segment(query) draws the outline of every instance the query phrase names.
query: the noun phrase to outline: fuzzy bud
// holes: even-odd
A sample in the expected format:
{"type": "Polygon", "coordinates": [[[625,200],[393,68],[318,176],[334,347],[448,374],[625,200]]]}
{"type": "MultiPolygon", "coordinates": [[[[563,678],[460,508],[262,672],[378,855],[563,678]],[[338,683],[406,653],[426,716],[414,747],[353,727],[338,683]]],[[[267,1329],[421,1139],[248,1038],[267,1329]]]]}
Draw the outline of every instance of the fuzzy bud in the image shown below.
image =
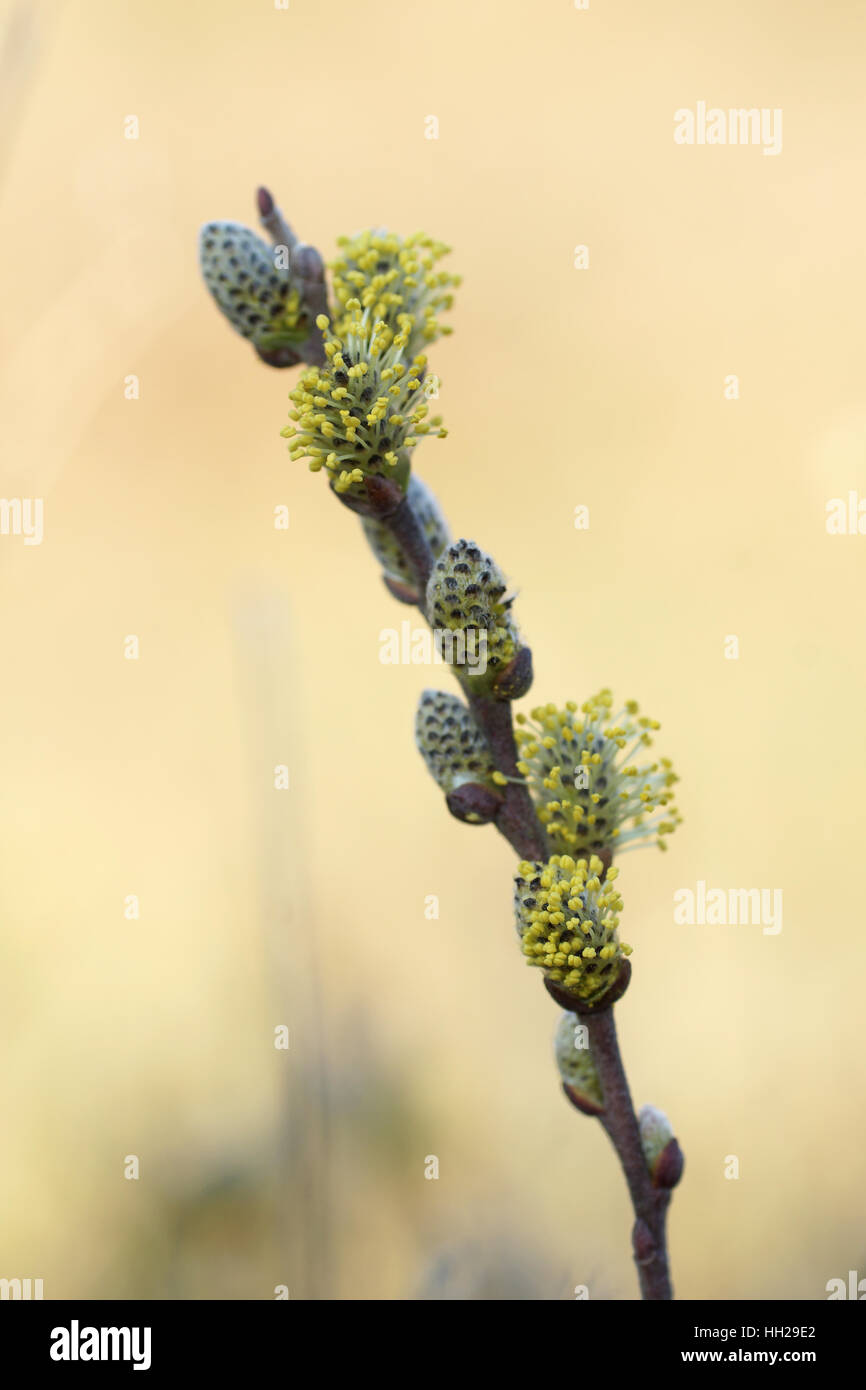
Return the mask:
{"type": "Polygon", "coordinates": [[[563,1012],[556,1030],[554,1042],[556,1061],[566,1094],[573,1105],[584,1113],[594,1115],[600,1114],[604,1108],[602,1089],[591,1054],[586,1026],[580,1023],[574,1012],[563,1012]]]}
{"type": "Polygon", "coordinates": [[[681,1177],[684,1165],[684,1158],[667,1116],[659,1109],[651,1105],[645,1105],[639,1110],[638,1121],[642,1147],[654,1186],[669,1189],[674,1187],[681,1177]]]}
{"type": "Polygon", "coordinates": [[[482,824],[493,820],[502,802],[502,794],[493,780],[495,766],[484,737],[466,706],[456,697],[440,691],[426,690],[421,696],[416,716],[416,742],[431,775],[445,794],[449,809],[457,818],[473,824],[482,824]]]}
{"type": "Polygon", "coordinates": [[[233,221],[215,221],[203,225],[199,238],[200,267],[204,281],[221,311],[239,334],[250,341],[261,354],[282,354],[292,359],[285,366],[301,361],[300,349],[308,337],[311,325],[300,291],[279,254],[280,248],[272,248],[250,229],[233,221]]]}
{"type": "Polygon", "coordinates": [[[451,664],[466,675],[471,689],[479,694],[492,690],[501,674],[511,666],[519,650],[519,640],[516,627],[510,613],[511,600],[506,597],[506,582],[494,561],[472,541],[460,539],[443,551],[431,573],[426,596],[426,616],[433,630],[454,633],[451,643],[451,664]]]}

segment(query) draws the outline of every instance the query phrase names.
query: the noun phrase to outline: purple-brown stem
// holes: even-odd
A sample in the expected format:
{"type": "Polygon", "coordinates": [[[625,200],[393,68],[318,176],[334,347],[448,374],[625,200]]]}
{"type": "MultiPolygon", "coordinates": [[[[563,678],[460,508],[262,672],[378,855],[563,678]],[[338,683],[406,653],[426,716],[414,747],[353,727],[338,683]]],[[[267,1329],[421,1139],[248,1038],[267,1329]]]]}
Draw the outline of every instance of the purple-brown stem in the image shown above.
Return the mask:
{"type": "Polygon", "coordinates": [[[261,187],[257,190],[256,199],[257,207],[262,225],[269,235],[275,245],[285,245],[290,252],[297,243],[297,238],[292,229],[275,203],[270,191],[266,187],[261,187]]]}
{"type": "MultiPolygon", "coordinates": [[[[539,822],[534,805],[524,782],[520,780],[508,782],[504,790],[503,804],[495,820],[496,827],[512,846],[521,858],[533,861],[546,861],[549,854],[546,834],[539,822]]],[[[497,768],[509,778],[517,778],[517,751],[514,736],[510,702],[472,694],[467,697],[475,719],[485,734],[497,768]]]]}
{"type": "Polygon", "coordinates": [[[668,1268],[666,1241],[666,1213],[671,1194],[668,1189],[654,1187],[643,1151],[638,1125],[618,1045],[613,1006],[600,1011],[581,1013],[580,1018],[588,1027],[591,1054],[600,1082],[605,1108],[598,1117],[617,1153],[626,1179],[636,1219],[632,1234],[633,1249],[643,1299],[649,1301],[671,1300],[673,1296],[668,1268]]]}

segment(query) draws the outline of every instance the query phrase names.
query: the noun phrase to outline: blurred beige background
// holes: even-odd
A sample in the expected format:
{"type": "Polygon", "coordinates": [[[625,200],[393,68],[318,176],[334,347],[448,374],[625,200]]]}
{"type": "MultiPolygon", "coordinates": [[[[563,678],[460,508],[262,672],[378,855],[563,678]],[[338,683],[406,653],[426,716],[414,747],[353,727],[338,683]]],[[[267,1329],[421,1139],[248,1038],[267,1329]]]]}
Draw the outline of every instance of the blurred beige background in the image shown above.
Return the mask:
{"type": "Polygon", "coordinates": [[[331,256],[337,235],[377,223],[445,238],[464,277],[448,338],[433,349],[449,440],[421,445],[415,459],[458,530],[489,547],[520,589],[517,614],[536,655],[535,700],[581,698],[607,683],[663,721],[658,747],[676,760],[685,822],[665,857],[649,850],[623,858],[624,934],[634,945],[635,982],[617,1014],[635,1098],[668,1110],[688,1158],[670,1221],[676,1291],[697,1299],[824,1297],[827,1279],[866,1269],[863,1184],[862,904],[865,537],[827,535],[825,502],[866,486],[866,405],[863,398],[863,4],[654,4],[420,4],[239,0],[3,4],[1,496],[45,498],[43,545],[0,536],[3,693],[0,853],[0,1219],[3,1277],[41,1277],[49,1297],[270,1298],[281,1283],[297,1298],[569,1298],[580,1283],[596,1298],[636,1297],[625,1186],[601,1130],[565,1106],[550,1057],[556,1012],[517,952],[510,915],[512,852],[495,834],[451,821],[411,744],[414,700],[441,672],[379,664],[379,630],[410,615],[388,599],[354,522],[278,439],[296,373],[268,370],[226,326],[197,278],[196,230],[215,216],[254,222],[254,186],[267,181],[300,234],[331,256]],[[674,145],[673,112],[698,103],[783,108],[783,152],[674,145]],[[702,878],[713,886],[783,888],[784,928],[674,926],[671,895],[702,878]],[[276,763],[291,767],[290,792],[272,790],[276,763]],[[273,507],[290,506],[289,532],[273,530],[273,507]],[[140,637],[140,660],[122,659],[127,634],[140,637]],[[440,897],[439,921],[424,920],[425,895],[440,897]],[[290,1026],[289,1052],[272,1047],[279,1023],[290,1026]],[[589,246],[589,270],[573,269],[575,245],[589,246]],[[590,507],[590,530],[574,530],[577,505],[590,507]],[[140,920],[124,919],[127,895],[140,896],[140,920]],[[127,375],[140,377],[140,400],[123,398],[127,375]],[[439,1157],[439,1181],[424,1180],[426,1155],[439,1157]],[[123,1178],[128,1154],[140,1158],[140,1180],[123,1178]],[[739,376],[740,400],[724,399],[727,375],[739,376]]]}

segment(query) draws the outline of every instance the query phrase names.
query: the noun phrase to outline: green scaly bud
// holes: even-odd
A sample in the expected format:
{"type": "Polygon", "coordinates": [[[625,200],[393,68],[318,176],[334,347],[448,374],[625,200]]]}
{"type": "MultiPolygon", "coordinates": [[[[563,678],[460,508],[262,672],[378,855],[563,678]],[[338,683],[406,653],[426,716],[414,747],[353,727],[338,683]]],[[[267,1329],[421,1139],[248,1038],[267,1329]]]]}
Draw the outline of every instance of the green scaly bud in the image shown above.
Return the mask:
{"type": "Polygon", "coordinates": [[[512,600],[506,596],[506,585],[503,575],[491,557],[472,541],[460,539],[442,552],[431,573],[426,596],[426,616],[432,628],[462,635],[461,643],[452,642],[454,667],[466,680],[472,693],[489,693],[500,698],[513,699],[525,692],[531,679],[531,659],[527,662],[510,609],[512,600]]]}
{"type": "Polygon", "coordinates": [[[571,1102],[586,1114],[597,1115],[604,1110],[603,1093],[589,1046],[587,1026],[581,1023],[575,1013],[564,1011],[557,1026],[554,1042],[556,1061],[566,1094],[571,1102]]]}
{"type": "Polygon", "coordinates": [[[283,349],[295,350],[303,345],[310,333],[311,325],[298,288],[293,285],[288,266],[284,265],[287,247],[271,247],[249,228],[232,221],[213,221],[202,226],[199,239],[200,266],[204,281],[221,311],[239,334],[250,341],[261,353],[273,353],[283,349]]]}
{"type": "Polygon", "coordinates": [[[441,691],[425,690],[421,696],[416,715],[416,743],[431,774],[445,795],[449,810],[459,819],[471,824],[483,824],[493,820],[502,803],[502,794],[495,782],[495,766],[485,739],[468,708],[456,697],[441,691]]]}

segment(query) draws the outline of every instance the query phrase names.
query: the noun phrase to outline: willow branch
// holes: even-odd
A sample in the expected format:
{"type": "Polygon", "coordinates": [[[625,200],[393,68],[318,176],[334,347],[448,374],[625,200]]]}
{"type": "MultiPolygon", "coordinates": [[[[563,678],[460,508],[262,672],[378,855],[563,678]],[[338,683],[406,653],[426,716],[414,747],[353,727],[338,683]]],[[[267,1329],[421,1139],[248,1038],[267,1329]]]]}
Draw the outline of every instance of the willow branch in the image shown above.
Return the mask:
{"type": "MultiPolygon", "coordinates": [[[[591,1050],[604,1098],[604,1111],[598,1116],[618,1156],[627,1183],[635,1218],[631,1242],[643,1300],[651,1301],[672,1300],[666,1243],[666,1214],[671,1191],[654,1186],[643,1151],[638,1124],[618,1044],[612,1000],[607,1008],[579,1015],[587,1023],[591,1050]]],[[[470,692],[462,681],[469,707],[486,738],[497,768],[509,778],[494,825],[521,857],[535,861],[547,860],[549,848],[526,785],[517,773],[517,754],[510,701],[470,692]]],[[[423,529],[406,496],[384,521],[401,548],[419,591],[419,608],[425,612],[424,596],[435,561],[423,529]]],[[[625,971],[623,989],[631,972],[625,971]]],[[[561,999],[567,1008],[575,1006],[561,999]]]]}
{"type": "Polygon", "coordinates": [[[643,1299],[650,1301],[669,1300],[673,1297],[669,1274],[666,1241],[666,1213],[670,1198],[670,1190],[657,1188],[653,1184],[642,1147],[638,1125],[618,1044],[613,1006],[600,1011],[580,1013],[580,1017],[588,1027],[591,1055],[598,1074],[605,1107],[599,1118],[616,1152],[625,1176],[635,1216],[632,1243],[643,1299]]]}
{"type": "MultiPolygon", "coordinates": [[[[522,858],[534,861],[545,861],[549,853],[545,832],[539,822],[534,805],[524,782],[510,780],[504,790],[503,804],[495,820],[496,827],[522,858]]],[[[472,694],[467,697],[477,722],[484,732],[498,769],[510,778],[518,778],[517,755],[510,702],[472,694]]]]}

